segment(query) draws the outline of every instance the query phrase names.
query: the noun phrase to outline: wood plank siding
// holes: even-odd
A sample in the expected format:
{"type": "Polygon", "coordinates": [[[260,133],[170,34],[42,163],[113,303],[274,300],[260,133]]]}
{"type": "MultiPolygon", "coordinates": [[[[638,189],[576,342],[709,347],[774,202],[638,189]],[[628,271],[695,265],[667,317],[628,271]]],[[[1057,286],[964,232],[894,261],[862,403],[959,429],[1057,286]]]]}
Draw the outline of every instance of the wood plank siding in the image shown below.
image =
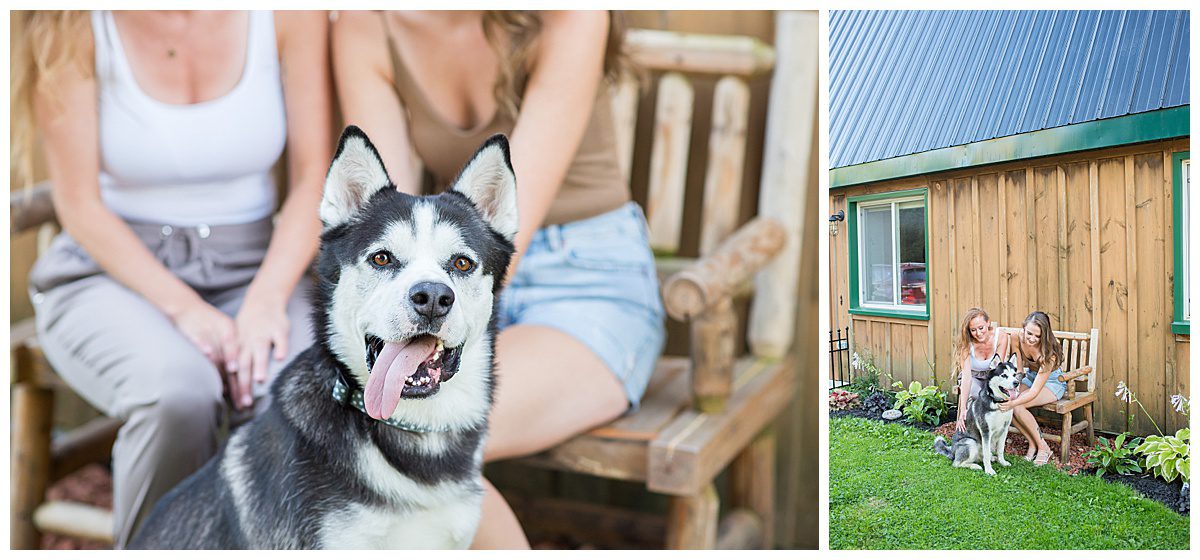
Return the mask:
{"type": "Polygon", "coordinates": [[[1033,309],[1047,312],[1055,329],[1080,332],[1100,328],[1097,427],[1103,431],[1154,433],[1154,427],[1139,410],[1128,427],[1126,405],[1113,395],[1119,382],[1126,382],[1164,431],[1184,427],[1185,418],[1171,410],[1170,395],[1188,392],[1189,335],[1172,333],[1174,306],[1174,243],[1172,209],[1172,153],[1190,150],[1187,140],[1173,140],[1022,161],[835,189],[830,193],[830,212],[848,211],[846,198],[918,188],[928,189],[928,321],[850,314],[846,222],[837,235],[829,237],[832,328],[851,326],[854,349],[900,380],[936,381],[944,390],[950,388],[951,352],[958,323],[968,307],[981,306],[1001,325],[1016,326],[1033,309]]]}

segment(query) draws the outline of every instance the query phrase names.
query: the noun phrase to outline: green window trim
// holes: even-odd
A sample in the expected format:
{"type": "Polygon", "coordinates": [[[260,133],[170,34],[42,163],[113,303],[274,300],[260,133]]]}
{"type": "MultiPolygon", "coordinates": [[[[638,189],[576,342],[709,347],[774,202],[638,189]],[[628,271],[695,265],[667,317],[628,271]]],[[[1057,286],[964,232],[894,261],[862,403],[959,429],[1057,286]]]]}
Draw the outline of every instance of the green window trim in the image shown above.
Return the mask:
{"type": "Polygon", "coordinates": [[[1176,107],[1056,127],[870,162],[829,169],[830,189],[944,171],[1054,155],[1184,137],[1190,135],[1190,105],[1176,107]]]}
{"type": "Polygon", "coordinates": [[[928,264],[931,257],[929,250],[929,229],[930,218],[927,187],[858,196],[848,197],[846,217],[848,240],[850,305],[849,314],[856,315],[921,320],[928,321],[930,316],[929,308],[933,282],[932,267],[928,264]],[[890,199],[908,198],[921,195],[925,206],[926,301],[923,311],[888,308],[876,308],[862,305],[859,300],[859,271],[858,252],[857,211],[859,203],[890,199]]]}
{"type": "Polygon", "coordinates": [[[1190,151],[1172,153],[1173,197],[1172,201],[1173,211],[1174,293],[1174,321],[1171,326],[1173,333],[1178,334],[1190,335],[1190,321],[1184,319],[1184,286],[1187,281],[1186,277],[1181,280],[1181,271],[1184,271],[1183,259],[1184,239],[1180,226],[1185,218],[1183,204],[1183,189],[1182,162],[1190,159],[1190,151]]]}

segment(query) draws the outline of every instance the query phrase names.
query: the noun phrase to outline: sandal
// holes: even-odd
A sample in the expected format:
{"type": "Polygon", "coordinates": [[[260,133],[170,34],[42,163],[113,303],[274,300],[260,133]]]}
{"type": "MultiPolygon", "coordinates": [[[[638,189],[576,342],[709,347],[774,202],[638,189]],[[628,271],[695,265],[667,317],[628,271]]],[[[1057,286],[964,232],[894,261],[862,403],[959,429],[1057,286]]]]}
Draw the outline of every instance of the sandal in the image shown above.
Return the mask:
{"type": "Polygon", "coordinates": [[[1031,462],[1035,460],[1036,452],[1036,445],[1030,445],[1027,452],[1024,456],[1024,460],[1031,462]]]}
{"type": "Polygon", "coordinates": [[[1051,450],[1048,449],[1043,452],[1039,452],[1037,453],[1033,462],[1035,466],[1043,466],[1047,464],[1052,454],[1051,450]]]}

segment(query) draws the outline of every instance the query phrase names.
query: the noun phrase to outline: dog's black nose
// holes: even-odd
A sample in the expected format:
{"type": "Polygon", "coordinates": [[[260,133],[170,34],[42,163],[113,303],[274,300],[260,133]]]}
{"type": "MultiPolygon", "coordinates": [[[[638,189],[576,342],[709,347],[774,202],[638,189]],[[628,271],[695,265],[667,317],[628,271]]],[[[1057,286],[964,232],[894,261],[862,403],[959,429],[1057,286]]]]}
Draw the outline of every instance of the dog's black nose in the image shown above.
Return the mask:
{"type": "Polygon", "coordinates": [[[431,319],[442,317],[448,314],[453,305],[455,298],[453,290],[448,286],[442,283],[432,282],[423,282],[415,285],[410,289],[409,296],[415,310],[420,314],[431,319]]]}

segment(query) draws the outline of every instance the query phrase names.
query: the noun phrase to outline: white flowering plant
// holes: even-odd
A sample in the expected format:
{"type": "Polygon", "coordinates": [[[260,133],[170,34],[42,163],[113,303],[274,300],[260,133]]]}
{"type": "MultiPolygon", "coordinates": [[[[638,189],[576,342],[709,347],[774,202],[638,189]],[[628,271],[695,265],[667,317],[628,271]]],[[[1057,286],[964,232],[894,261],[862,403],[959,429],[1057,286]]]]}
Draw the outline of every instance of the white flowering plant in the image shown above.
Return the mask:
{"type": "MultiPolygon", "coordinates": [[[[1136,394],[1123,381],[1118,384],[1115,396],[1127,404],[1137,404],[1154,426],[1158,434],[1148,436],[1133,451],[1141,456],[1138,461],[1143,468],[1170,483],[1180,477],[1184,483],[1190,483],[1190,429],[1184,428],[1171,435],[1165,435],[1137,398],[1136,394]]],[[[1180,394],[1171,396],[1172,407],[1175,411],[1186,416],[1190,413],[1190,400],[1180,394]]],[[[1133,423],[1133,413],[1129,412],[1129,424],[1133,423]]]]}

